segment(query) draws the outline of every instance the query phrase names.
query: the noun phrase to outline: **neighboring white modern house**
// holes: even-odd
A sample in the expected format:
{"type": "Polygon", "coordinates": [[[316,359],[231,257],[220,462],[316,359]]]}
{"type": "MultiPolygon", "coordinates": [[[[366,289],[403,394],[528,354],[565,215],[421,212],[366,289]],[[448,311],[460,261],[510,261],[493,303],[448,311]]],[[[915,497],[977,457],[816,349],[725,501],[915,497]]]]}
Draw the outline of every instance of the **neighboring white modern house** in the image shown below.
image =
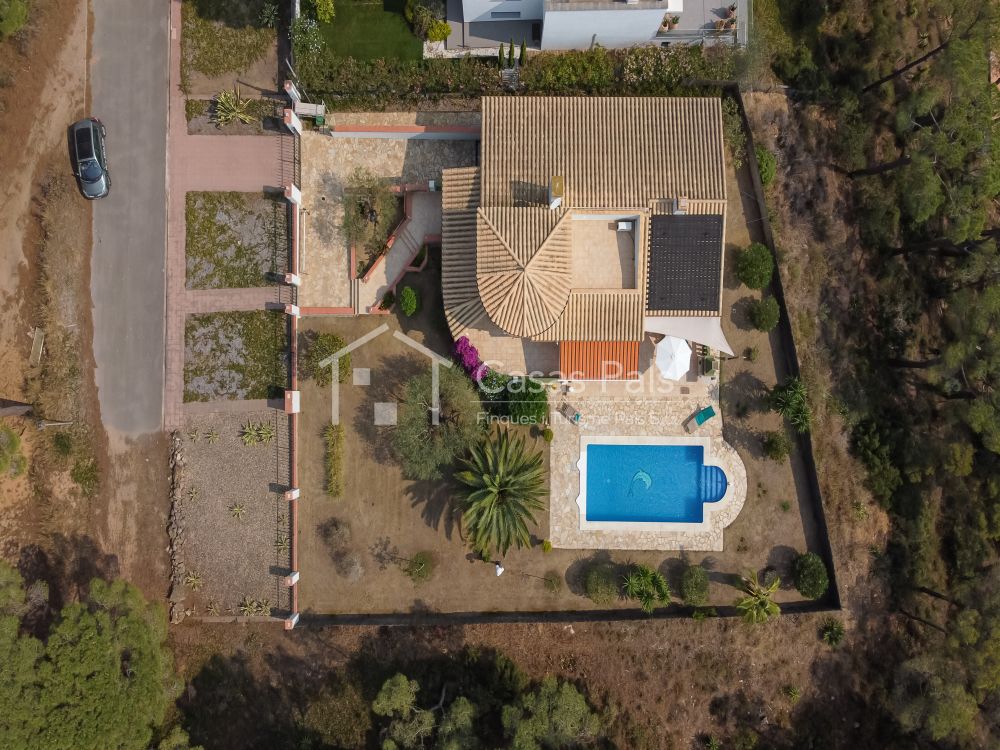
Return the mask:
{"type": "Polygon", "coordinates": [[[453,31],[446,44],[448,49],[495,48],[501,43],[525,44],[533,49],[552,50],[588,49],[594,46],[617,48],[654,44],[691,43],[722,43],[746,45],[749,34],[749,21],[752,11],[751,0],[737,0],[735,13],[730,11],[731,2],[704,0],[447,0],[447,17],[453,31]],[[676,17],[677,21],[669,27],[667,22],[676,17]]]}

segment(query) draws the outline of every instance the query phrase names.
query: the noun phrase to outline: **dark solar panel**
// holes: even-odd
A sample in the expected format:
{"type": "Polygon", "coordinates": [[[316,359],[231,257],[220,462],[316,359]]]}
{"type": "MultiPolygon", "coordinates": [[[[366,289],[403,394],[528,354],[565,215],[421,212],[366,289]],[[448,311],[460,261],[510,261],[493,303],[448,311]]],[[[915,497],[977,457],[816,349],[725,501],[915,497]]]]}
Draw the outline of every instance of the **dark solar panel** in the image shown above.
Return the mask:
{"type": "Polygon", "coordinates": [[[651,224],[647,282],[647,310],[656,311],[676,310],[715,311],[719,309],[719,301],[722,252],[723,218],[717,215],[657,215],[652,217],[651,224]]]}

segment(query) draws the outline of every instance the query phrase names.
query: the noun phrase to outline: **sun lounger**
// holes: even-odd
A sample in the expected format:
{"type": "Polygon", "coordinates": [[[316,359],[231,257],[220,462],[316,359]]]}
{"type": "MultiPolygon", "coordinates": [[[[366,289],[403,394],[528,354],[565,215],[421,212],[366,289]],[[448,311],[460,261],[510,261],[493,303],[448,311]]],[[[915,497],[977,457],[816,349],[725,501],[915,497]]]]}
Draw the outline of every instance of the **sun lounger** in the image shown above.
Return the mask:
{"type": "Polygon", "coordinates": [[[581,416],[579,412],[575,407],[568,403],[564,402],[559,408],[559,413],[569,421],[574,424],[579,424],[581,416]]]}
{"type": "Polygon", "coordinates": [[[714,408],[710,405],[700,410],[690,418],[685,425],[685,428],[688,433],[692,433],[716,415],[714,408]]]}

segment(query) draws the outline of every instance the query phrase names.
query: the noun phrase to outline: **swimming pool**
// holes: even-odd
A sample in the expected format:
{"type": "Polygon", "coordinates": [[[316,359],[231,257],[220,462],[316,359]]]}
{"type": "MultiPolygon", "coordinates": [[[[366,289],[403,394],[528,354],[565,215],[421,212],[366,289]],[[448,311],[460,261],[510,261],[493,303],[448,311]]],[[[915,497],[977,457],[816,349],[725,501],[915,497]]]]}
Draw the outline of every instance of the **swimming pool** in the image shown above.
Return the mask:
{"type": "Polygon", "coordinates": [[[581,495],[586,501],[580,505],[586,522],[676,523],[698,524],[704,520],[705,505],[717,502],[724,497],[728,488],[728,480],[724,471],[718,466],[705,463],[706,444],[680,439],[673,444],[641,443],[609,443],[589,442],[581,452],[581,495]]]}

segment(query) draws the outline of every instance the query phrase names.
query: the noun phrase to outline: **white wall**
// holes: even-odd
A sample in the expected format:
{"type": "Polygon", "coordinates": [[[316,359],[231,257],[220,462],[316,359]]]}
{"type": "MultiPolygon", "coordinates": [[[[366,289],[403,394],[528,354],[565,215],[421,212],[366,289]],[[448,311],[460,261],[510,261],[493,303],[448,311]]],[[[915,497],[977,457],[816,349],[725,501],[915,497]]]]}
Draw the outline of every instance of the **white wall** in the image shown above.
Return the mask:
{"type": "Polygon", "coordinates": [[[650,9],[629,8],[623,4],[621,8],[610,10],[577,10],[559,11],[550,9],[545,15],[542,33],[541,50],[588,49],[595,43],[608,48],[626,47],[649,42],[653,40],[671,3],[664,3],[662,7],[650,9]]]}
{"type": "Polygon", "coordinates": [[[543,0],[463,0],[463,11],[465,23],[497,20],[540,20],[543,15],[543,0]],[[494,12],[517,12],[521,14],[519,19],[495,19],[490,14],[494,12]]]}

